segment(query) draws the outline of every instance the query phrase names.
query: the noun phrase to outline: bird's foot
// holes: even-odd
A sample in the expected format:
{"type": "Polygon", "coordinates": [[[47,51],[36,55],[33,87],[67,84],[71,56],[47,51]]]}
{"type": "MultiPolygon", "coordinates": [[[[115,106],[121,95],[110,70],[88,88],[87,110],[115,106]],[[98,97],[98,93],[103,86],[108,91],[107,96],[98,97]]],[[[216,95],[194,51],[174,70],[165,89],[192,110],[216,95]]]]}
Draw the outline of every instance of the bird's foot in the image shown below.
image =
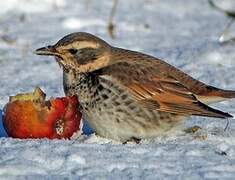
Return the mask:
{"type": "Polygon", "coordinates": [[[132,145],[132,143],[139,144],[141,140],[140,138],[133,137],[131,138],[122,144],[127,144],[131,143],[132,145]]]}
{"type": "Polygon", "coordinates": [[[194,140],[201,140],[202,141],[207,139],[207,135],[206,134],[202,134],[200,131],[198,134],[198,131],[202,129],[200,126],[194,125],[196,126],[190,127],[184,130],[185,133],[194,134],[193,137],[194,140]]]}
{"type": "Polygon", "coordinates": [[[199,126],[196,125],[185,129],[184,132],[186,133],[190,133],[191,134],[196,133],[198,130],[203,129],[199,126]]]}

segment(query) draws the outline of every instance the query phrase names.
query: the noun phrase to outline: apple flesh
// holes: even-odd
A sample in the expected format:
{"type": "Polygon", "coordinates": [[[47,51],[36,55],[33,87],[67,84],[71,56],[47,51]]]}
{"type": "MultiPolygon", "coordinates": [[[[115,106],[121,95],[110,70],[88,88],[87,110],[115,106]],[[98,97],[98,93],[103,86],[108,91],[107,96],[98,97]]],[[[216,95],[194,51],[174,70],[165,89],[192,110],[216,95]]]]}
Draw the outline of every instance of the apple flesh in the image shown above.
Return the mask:
{"type": "Polygon", "coordinates": [[[5,105],[4,111],[3,124],[7,133],[10,137],[17,138],[40,138],[59,139],[64,138],[66,139],[72,137],[73,134],[81,129],[82,123],[82,114],[79,110],[79,104],[78,100],[76,96],[55,98],[51,98],[50,100],[46,101],[46,95],[40,88],[36,88],[33,93],[18,94],[18,95],[10,97],[9,102],[5,105]]]}

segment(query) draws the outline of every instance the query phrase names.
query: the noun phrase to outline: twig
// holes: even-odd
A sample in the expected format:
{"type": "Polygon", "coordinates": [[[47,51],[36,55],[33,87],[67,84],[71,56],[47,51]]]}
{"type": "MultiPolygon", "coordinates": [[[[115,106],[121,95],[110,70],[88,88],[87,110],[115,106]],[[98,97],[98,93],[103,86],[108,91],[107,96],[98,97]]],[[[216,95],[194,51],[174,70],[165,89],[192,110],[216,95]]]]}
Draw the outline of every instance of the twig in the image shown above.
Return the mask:
{"type": "Polygon", "coordinates": [[[108,28],[108,32],[111,38],[115,38],[114,34],[114,30],[115,26],[113,22],[113,19],[116,12],[118,1],[119,0],[113,0],[113,4],[110,14],[108,23],[108,27],[106,28],[108,28]]]}
{"type": "Polygon", "coordinates": [[[90,7],[91,0],[86,0],[86,10],[89,11],[89,7],[90,7]]]}
{"type": "Polygon", "coordinates": [[[224,129],[225,132],[228,128],[230,124],[230,120],[228,119],[226,119],[227,121],[226,125],[224,129]]]}
{"type": "Polygon", "coordinates": [[[213,0],[208,0],[208,1],[211,6],[212,7],[220,11],[221,12],[225,13],[228,17],[235,18],[235,11],[226,10],[220,7],[213,2],[213,0]]]}
{"type": "MultiPolygon", "coordinates": [[[[223,43],[224,42],[229,41],[224,39],[226,38],[224,38],[227,33],[228,35],[229,29],[234,22],[234,19],[231,19],[228,24],[227,24],[225,28],[221,34],[219,38],[219,42],[223,43]]],[[[230,38],[230,40],[234,39],[235,38],[230,38]]]]}
{"type": "Polygon", "coordinates": [[[229,29],[233,23],[235,19],[235,11],[226,10],[220,7],[213,2],[213,0],[208,0],[208,2],[212,8],[213,8],[221,12],[222,12],[230,18],[231,18],[231,22],[230,20],[229,22],[226,26],[222,33],[221,34],[219,38],[219,42],[223,43],[226,42],[231,41],[235,41],[235,37],[233,38],[231,38],[227,40],[224,39],[226,38],[224,38],[227,33],[228,33],[229,29]]]}

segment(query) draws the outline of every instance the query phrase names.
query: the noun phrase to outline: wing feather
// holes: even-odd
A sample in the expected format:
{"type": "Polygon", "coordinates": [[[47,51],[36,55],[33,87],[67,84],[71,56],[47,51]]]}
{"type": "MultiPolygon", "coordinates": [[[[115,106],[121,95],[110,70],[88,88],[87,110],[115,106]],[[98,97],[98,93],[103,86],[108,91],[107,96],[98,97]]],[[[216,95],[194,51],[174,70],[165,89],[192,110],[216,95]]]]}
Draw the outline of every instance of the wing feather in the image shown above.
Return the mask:
{"type": "Polygon", "coordinates": [[[146,108],[153,110],[178,114],[187,116],[192,115],[205,116],[222,118],[231,117],[229,114],[212,108],[200,102],[192,92],[179,81],[174,78],[170,74],[162,73],[158,70],[154,71],[156,67],[147,65],[139,64],[134,64],[126,62],[121,62],[104,68],[99,72],[101,78],[109,79],[113,82],[117,83],[127,89],[132,97],[141,105],[146,108]]]}

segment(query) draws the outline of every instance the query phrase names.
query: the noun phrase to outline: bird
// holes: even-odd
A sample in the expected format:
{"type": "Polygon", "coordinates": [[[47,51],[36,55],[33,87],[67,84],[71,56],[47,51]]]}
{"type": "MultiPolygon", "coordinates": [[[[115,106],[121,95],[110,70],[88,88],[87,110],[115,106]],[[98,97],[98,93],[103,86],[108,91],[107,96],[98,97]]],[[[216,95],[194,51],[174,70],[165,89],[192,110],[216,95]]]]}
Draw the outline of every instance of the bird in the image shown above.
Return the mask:
{"type": "Polygon", "coordinates": [[[63,37],[57,43],[37,49],[35,52],[38,55],[54,56],[56,60],[63,70],[63,85],[66,96],[77,95],[85,118],[96,134],[102,137],[122,142],[124,143],[133,140],[139,140],[157,137],[166,134],[183,122],[187,117],[194,116],[202,116],[226,119],[233,117],[228,113],[212,108],[209,104],[230,99],[235,97],[235,91],[231,90],[225,90],[211,86],[195,79],[177,68],[158,58],[139,52],[115,47],[98,37],[89,33],[83,32],[74,32],[63,37]]]}

